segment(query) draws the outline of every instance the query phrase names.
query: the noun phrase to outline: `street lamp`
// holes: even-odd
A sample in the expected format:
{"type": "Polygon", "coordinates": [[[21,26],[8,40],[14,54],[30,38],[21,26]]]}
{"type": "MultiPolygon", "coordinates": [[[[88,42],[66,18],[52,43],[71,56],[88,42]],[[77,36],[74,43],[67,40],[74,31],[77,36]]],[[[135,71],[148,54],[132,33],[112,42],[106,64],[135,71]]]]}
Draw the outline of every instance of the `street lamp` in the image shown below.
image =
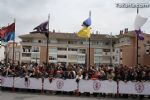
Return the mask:
{"type": "Polygon", "coordinates": [[[111,35],[106,35],[106,37],[110,39],[110,66],[113,66],[112,59],[113,53],[112,55],[113,51],[113,38],[117,38],[117,37],[112,35],[112,33],[109,34],[111,35]]]}
{"type": "Polygon", "coordinates": [[[112,66],[112,33],[109,34],[111,35],[106,35],[106,38],[109,38],[110,42],[110,65],[108,66],[112,66]]]}

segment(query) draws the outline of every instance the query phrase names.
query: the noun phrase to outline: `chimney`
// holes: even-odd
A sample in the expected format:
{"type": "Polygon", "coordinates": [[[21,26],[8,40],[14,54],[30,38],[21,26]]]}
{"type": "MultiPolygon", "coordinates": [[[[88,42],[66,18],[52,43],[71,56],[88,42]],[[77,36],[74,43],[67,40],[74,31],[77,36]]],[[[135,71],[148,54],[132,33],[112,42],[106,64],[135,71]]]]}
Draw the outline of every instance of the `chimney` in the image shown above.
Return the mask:
{"type": "Polygon", "coordinates": [[[53,28],[53,33],[55,33],[55,30],[53,28]]]}
{"type": "Polygon", "coordinates": [[[123,30],[120,30],[120,35],[124,34],[123,33],[123,30]]]}
{"type": "Polygon", "coordinates": [[[96,31],[96,35],[97,34],[100,32],[96,31]]]}
{"type": "Polygon", "coordinates": [[[125,34],[128,33],[128,28],[125,28],[124,32],[125,34]]]}

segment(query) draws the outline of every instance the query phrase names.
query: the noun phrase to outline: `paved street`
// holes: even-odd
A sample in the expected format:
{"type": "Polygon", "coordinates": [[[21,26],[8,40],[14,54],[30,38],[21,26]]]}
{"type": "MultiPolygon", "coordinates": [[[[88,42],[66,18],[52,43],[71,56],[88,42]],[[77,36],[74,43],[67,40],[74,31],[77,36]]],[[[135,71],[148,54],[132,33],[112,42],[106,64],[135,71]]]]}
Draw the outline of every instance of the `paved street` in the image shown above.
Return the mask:
{"type": "MultiPolygon", "coordinates": [[[[84,96],[80,97],[82,96],[78,97],[74,96],[62,95],[44,95],[38,94],[24,93],[20,93],[16,92],[18,93],[4,92],[0,91],[0,100],[97,100],[101,99],[106,100],[138,100],[136,99],[131,99],[133,98],[128,99],[116,98],[109,98],[95,97],[92,96],[88,97],[84,96]]],[[[149,100],[147,99],[141,99],[144,100],[149,100]]]]}
{"type": "Polygon", "coordinates": [[[22,93],[12,93],[8,92],[10,93],[6,92],[0,92],[0,100],[92,100],[90,99],[95,100],[99,100],[96,98],[92,98],[94,97],[89,98],[85,97],[78,97],[72,96],[74,97],[68,96],[64,96],[60,95],[62,96],[58,95],[46,95],[34,94],[30,94],[26,93],[28,94],[22,93]]]}

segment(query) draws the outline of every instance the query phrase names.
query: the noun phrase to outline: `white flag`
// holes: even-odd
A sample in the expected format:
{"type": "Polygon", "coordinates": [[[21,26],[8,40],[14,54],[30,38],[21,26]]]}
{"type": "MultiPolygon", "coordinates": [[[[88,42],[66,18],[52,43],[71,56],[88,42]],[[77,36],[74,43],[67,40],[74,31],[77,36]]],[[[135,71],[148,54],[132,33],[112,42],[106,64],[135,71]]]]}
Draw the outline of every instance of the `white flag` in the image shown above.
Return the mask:
{"type": "Polygon", "coordinates": [[[140,15],[137,15],[135,19],[134,25],[134,29],[137,30],[139,30],[146,22],[148,18],[141,17],[140,15]]]}

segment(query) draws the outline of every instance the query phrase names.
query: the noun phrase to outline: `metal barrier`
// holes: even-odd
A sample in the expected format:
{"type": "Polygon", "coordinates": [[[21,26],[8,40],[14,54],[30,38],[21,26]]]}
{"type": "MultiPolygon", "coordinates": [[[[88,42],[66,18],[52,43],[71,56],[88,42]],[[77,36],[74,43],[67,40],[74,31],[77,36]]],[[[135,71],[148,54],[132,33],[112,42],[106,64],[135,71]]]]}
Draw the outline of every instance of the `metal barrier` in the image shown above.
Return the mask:
{"type": "Polygon", "coordinates": [[[41,90],[41,91],[45,90],[62,91],[67,91],[65,92],[74,91],[74,93],[77,89],[80,93],[88,92],[92,94],[93,93],[104,93],[121,94],[131,94],[146,95],[150,95],[150,82],[146,81],[147,82],[135,82],[127,81],[129,82],[118,81],[120,82],[105,80],[104,81],[98,80],[80,80],[78,84],[76,81],[76,79],[65,79],[67,80],[61,79],[54,79],[50,80],[47,78],[43,79],[41,78],[35,79],[37,78],[29,78],[11,77],[6,77],[0,76],[0,86],[3,87],[13,88],[24,89],[30,89],[41,90]]]}

